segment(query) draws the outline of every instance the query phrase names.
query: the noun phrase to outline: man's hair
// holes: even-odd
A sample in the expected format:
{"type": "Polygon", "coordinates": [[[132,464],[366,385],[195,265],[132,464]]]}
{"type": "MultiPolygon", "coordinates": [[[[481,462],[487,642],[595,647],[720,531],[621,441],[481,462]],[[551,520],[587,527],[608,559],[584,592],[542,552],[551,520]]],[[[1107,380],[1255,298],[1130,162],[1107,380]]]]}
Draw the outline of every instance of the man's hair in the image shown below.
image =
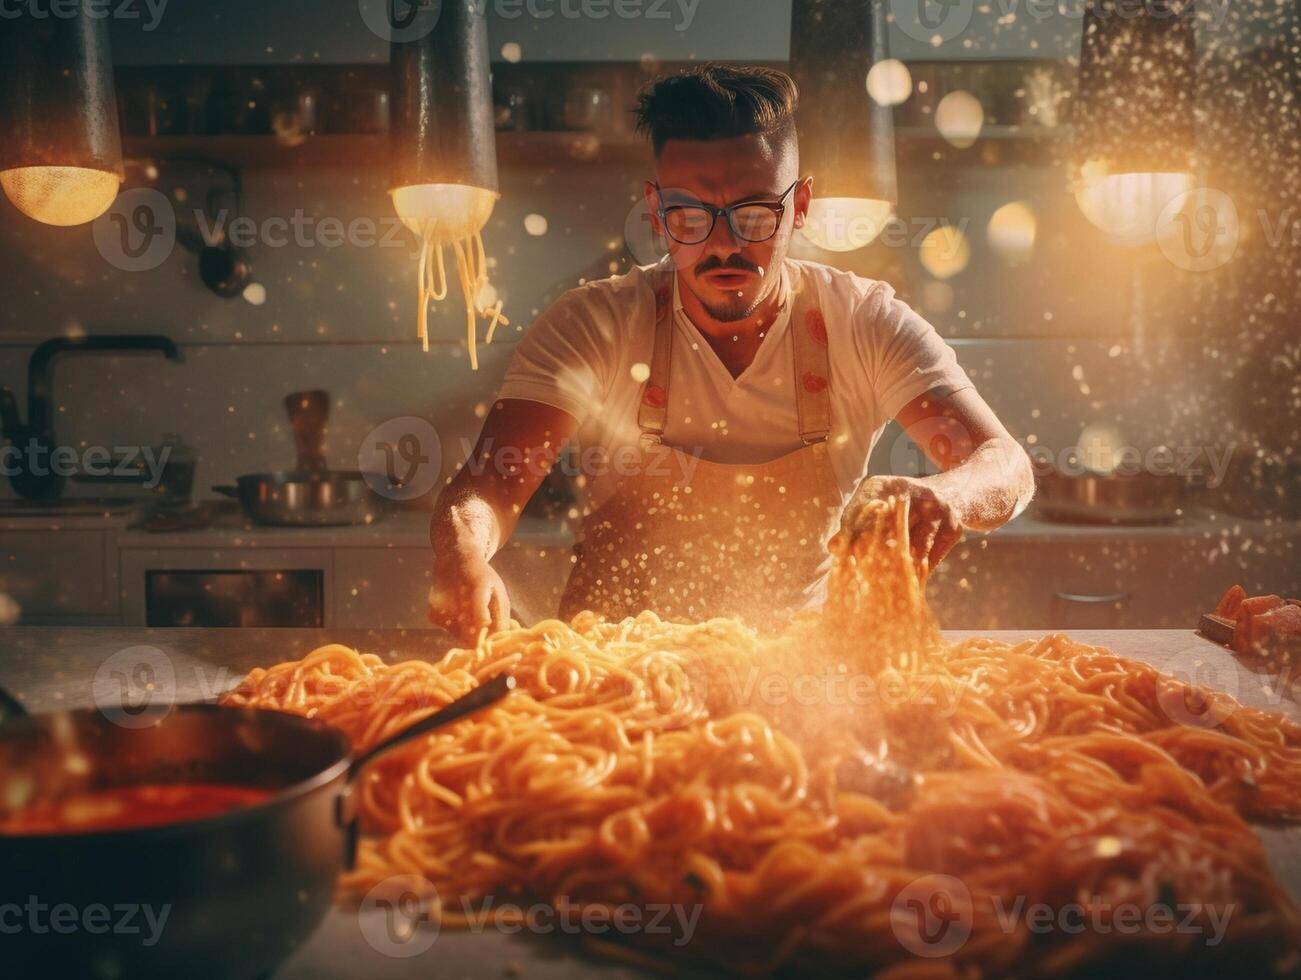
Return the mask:
{"type": "Polygon", "coordinates": [[[657,157],[666,142],[673,139],[698,140],[722,139],[753,134],[767,137],[776,145],[795,138],[794,114],[798,103],[798,89],[793,79],[783,71],[759,67],[706,64],[654,81],[639,93],[635,110],[638,132],[648,135],[657,157]]]}

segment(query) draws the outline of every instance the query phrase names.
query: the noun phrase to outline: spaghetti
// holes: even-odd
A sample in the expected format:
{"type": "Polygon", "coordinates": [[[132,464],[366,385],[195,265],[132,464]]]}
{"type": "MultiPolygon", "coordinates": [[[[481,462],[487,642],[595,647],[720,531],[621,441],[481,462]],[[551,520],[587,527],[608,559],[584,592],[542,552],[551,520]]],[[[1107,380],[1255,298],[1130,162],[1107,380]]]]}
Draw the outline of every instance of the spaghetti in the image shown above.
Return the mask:
{"type": "Polygon", "coordinates": [[[488,284],[486,256],[481,235],[476,234],[444,243],[431,229],[422,238],[418,279],[419,302],[417,332],[423,351],[428,351],[428,305],[430,301],[440,301],[447,296],[448,285],[443,252],[444,244],[450,245],[455,258],[459,282],[466,304],[466,339],[472,370],[478,370],[476,315],[490,319],[484,343],[491,343],[498,325],[509,325],[509,320],[502,312],[502,301],[498,300],[489,306],[480,306],[480,299],[488,284]]]}
{"type": "Polygon", "coordinates": [[[925,605],[923,586],[908,554],[906,502],[877,505],[864,532],[832,541],[835,563],[828,606],[767,637],[734,620],[673,624],[647,613],[612,624],[590,614],[498,632],[439,661],[394,663],[335,644],[248,676],[229,701],[308,714],[336,725],[362,750],[504,669],[517,678],[517,689],[495,708],[380,757],[362,777],[359,806],[367,836],[344,888],[359,896],[398,874],[427,881],[448,926],[485,898],[595,907],[677,905],[702,910],[693,935],[640,936],[649,952],[690,956],[734,972],[843,971],[899,978],[1114,973],[1264,976],[1298,969],[1301,923],[1295,903],[1271,876],[1262,846],[1246,819],[1301,820],[1301,727],[1058,634],[1013,645],[983,638],[945,645],[925,605]],[[1037,929],[1021,908],[1077,909],[1083,928],[1037,929]],[[1139,927],[1121,919],[1124,909],[1138,910],[1139,927]]]}

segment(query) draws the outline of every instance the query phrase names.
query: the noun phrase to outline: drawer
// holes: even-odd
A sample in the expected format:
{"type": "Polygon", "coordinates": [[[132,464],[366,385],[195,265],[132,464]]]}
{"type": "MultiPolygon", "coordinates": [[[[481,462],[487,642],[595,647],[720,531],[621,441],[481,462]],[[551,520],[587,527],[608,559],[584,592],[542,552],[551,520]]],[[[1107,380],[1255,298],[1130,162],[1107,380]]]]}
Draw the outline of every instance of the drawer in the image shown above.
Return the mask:
{"type": "Polygon", "coordinates": [[[1221,540],[1194,534],[1128,535],[1120,531],[1093,536],[1073,535],[1060,540],[1000,538],[998,534],[961,543],[932,577],[927,594],[942,626],[954,629],[1042,629],[1195,628],[1200,613],[1211,609],[1226,588],[1238,581],[1255,591],[1277,591],[1262,585],[1290,578],[1285,566],[1291,551],[1279,552],[1284,542],[1236,543],[1226,549],[1221,540]]]}

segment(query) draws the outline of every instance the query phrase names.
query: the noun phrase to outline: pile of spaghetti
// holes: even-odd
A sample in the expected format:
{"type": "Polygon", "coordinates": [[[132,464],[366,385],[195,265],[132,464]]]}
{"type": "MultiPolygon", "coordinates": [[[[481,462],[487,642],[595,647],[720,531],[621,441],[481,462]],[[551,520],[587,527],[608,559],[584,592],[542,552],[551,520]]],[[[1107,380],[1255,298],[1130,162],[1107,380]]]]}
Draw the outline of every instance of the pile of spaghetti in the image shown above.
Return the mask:
{"type": "Polygon", "coordinates": [[[684,957],[733,972],[850,973],[892,977],[1087,975],[1271,976],[1297,972],[1301,930],[1297,907],[1271,874],[1260,842],[1247,820],[1301,821],[1301,726],[1059,635],[1013,645],[982,639],[946,645],[933,624],[906,544],[907,506],[883,501],[861,534],[833,541],[836,562],[826,610],[797,620],[779,636],[762,636],[733,619],[673,625],[648,613],[614,624],[589,614],[501,632],[435,663],[395,663],[335,645],[248,676],[229,701],[310,714],[342,727],[361,750],[505,670],[519,685],[500,705],[382,757],[363,776],[361,810],[367,837],[346,888],[359,897],[398,875],[428,883],[447,925],[483,903],[697,909],[620,943],[640,955],[684,957]]]}

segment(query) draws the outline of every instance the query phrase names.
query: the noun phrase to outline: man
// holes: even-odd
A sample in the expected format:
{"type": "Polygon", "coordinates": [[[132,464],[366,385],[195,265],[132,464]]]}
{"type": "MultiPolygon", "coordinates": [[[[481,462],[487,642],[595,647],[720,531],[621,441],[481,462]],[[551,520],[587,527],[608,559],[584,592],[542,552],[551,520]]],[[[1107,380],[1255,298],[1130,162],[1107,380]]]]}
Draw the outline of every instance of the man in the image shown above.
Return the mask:
{"type": "Polygon", "coordinates": [[[560,612],[564,618],[589,607],[613,619],[645,610],[694,620],[734,614],[759,623],[823,601],[829,561],[825,545],[837,529],[854,534],[864,502],[892,494],[909,497],[913,556],[924,569],[935,567],[967,528],[994,529],[1019,512],[1034,493],[1029,460],[972,386],[948,345],[884,283],[786,257],[792,233],[805,222],[817,175],[801,175],[795,126],[796,86],[786,74],[769,69],[704,66],[658,81],[639,96],[638,119],[656,151],[655,179],[644,184],[647,206],[670,251],[661,263],[571,289],[541,315],[520,343],[474,453],[478,466],[464,468],[439,497],[430,528],[435,560],[430,619],[465,639],[507,626],[511,600],[488,561],[508,539],[524,506],[563,447],[576,438],[587,506],[560,612]],[[942,470],[929,478],[865,477],[872,445],[894,417],[942,470]]]}

